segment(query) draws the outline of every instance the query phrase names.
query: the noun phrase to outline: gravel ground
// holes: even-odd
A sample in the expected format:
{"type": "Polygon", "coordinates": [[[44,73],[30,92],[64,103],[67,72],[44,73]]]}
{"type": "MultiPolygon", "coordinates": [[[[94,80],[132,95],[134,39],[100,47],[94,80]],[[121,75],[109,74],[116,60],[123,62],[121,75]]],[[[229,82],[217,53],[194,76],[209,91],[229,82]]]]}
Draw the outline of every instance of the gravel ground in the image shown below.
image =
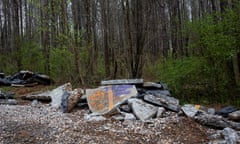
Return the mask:
{"type": "Polygon", "coordinates": [[[26,144],[30,143],[41,144],[50,144],[54,143],[69,144],[100,143],[108,144],[119,143],[123,144],[138,143],[152,143],[156,144],[179,143],[208,143],[208,133],[209,129],[183,116],[178,116],[176,113],[168,112],[168,117],[155,119],[144,123],[140,121],[117,121],[109,117],[107,120],[98,122],[88,122],[84,121],[84,114],[89,113],[89,109],[76,109],[71,113],[66,113],[64,114],[46,104],[42,104],[37,106],[25,105],[18,105],[14,106],[0,105],[0,144],[26,144]]]}

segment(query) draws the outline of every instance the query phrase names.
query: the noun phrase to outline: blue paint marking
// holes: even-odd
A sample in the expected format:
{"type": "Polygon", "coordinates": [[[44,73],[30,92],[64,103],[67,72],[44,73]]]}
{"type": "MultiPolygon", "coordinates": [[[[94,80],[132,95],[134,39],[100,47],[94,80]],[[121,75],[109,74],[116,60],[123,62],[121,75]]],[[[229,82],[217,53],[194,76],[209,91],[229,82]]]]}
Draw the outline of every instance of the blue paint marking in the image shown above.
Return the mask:
{"type": "Polygon", "coordinates": [[[113,85],[111,86],[105,87],[104,89],[106,92],[110,90],[112,90],[114,96],[119,97],[119,96],[131,94],[131,89],[134,88],[133,85],[113,85]]]}

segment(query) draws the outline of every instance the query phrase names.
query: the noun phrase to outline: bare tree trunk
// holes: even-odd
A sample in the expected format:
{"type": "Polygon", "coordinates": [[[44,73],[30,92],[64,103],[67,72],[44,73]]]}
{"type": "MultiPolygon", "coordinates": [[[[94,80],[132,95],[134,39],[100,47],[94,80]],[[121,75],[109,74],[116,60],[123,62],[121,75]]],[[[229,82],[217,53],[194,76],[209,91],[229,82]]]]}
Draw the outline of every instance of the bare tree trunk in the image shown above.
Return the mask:
{"type": "Polygon", "coordinates": [[[88,57],[87,72],[87,76],[90,80],[91,79],[94,71],[93,68],[94,54],[94,50],[91,43],[92,41],[92,35],[91,37],[92,31],[92,27],[91,23],[92,24],[91,20],[92,14],[91,10],[92,8],[92,0],[84,0],[84,4],[86,13],[86,48],[88,52],[88,57]]]}
{"type": "MultiPolygon", "coordinates": [[[[20,5],[18,0],[14,0],[13,2],[14,8],[14,46],[17,52],[20,53],[20,32],[19,17],[19,5],[20,5]]],[[[21,56],[20,54],[16,56],[18,70],[21,70],[22,65],[21,62],[21,56]]]]}
{"type": "Polygon", "coordinates": [[[109,5],[109,1],[101,1],[101,6],[102,10],[101,10],[103,22],[103,37],[104,55],[105,71],[105,77],[109,78],[110,76],[111,69],[110,64],[110,50],[108,38],[109,38],[108,33],[108,22],[109,20],[108,15],[109,5]]]}
{"type": "Polygon", "coordinates": [[[42,39],[41,43],[43,47],[43,51],[45,58],[45,72],[46,74],[50,74],[50,57],[49,52],[50,54],[49,50],[50,46],[49,38],[50,40],[49,31],[49,23],[48,25],[49,15],[48,16],[49,7],[48,0],[42,0],[41,3],[41,27],[43,30],[41,32],[41,41],[42,39]]]}
{"type": "Polygon", "coordinates": [[[81,24],[82,24],[79,18],[80,18],[80,12],[79,14],[80,8],[80,1],[76,0],[72,0],[72,10],[73,20],[73,24],[74,30],[72,38],[73,39],[72,42],[71,46],[73,47],[74,56],[74,60],[75,68],[77,76],[76,75],[77,82],[84,86],[85,86],[85,82],[82,73],[82,68],[80,63],[80,59],[79,52],[80,42],[79,38],[80,36],[81,24]]]}

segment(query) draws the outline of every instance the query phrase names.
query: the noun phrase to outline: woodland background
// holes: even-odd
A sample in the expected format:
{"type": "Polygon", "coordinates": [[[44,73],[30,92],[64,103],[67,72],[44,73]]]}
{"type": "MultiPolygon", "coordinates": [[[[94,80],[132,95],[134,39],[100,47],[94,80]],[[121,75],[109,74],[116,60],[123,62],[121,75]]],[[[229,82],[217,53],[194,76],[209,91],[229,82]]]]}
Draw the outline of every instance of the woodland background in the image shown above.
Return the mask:
{"type": "Polygon", "coordinates": [[[98,85],[101,80],[127,78],[144,78],[145,80],[160,81],[167,83],[175,97],[181,98],[185,102],[218,103],[232,104],[240,106],[240,2],[237,0],[0,0],[0,70],[7,74],[11,74],[22,69],[41,72],[49,75],[54,79],[57,84],[70,81],[76,85],[89,87],[98,85]]]}

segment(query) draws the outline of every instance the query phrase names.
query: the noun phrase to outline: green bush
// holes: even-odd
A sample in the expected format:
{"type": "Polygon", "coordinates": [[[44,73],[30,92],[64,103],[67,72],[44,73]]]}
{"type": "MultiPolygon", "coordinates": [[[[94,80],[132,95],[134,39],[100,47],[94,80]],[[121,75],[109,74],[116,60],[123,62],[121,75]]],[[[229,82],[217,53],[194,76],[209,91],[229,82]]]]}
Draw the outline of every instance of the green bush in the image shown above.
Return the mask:
{"type": "Polygon", "coordinates": [[[201,103],[225,103],[238,104],[239,102],[235,95],[235,89],[237,88],[234,82],[234,75],[232,65],[232,60],[233,56],[240,52],[240,44],[239,40],[240,36],[240,27],[239,29],[240,22],[239,9],[235,9],[231,10],[228,10],[224,13],[211,15],[207,16],[200,20],[191,22],[188,26],[188,30],[190,33],[190,42],[189,51],[191,56],[178,59],[171,57],[162,62],[156,62],[154,66],[149,67],[150,71],[156,77],[169,85],[169,87],[175,97],[181,98],[182,102],[201,103]]]}
{"type": "Polygon", "coordinates": [[[50,51],[50,76],[58,83],[65,82],[73,80],[76,76],[76,72],[74,62],[74,56],[72,52],[65,48],[51,48],[50,51]]]}
{"type": "Polygon", "coordinates": [[[22,69],[28,70],[36,72],[44,72],[44,66],[45,62],[43,54],[43,50],[41,48],[39,44],[33,41],[29,41],[27,42],[23,42],[21,45],[20,53],[16,54],[21,58],[21,61],[22,69]]]}
{"type": "Polygon", "coordinates": [[[204,92],[207,92],[207,83],[208,79],[204,73],[203,74],[205,67],[206,62],[203,58],[199,57],[188,57],[190,58],[176,59],[170,59],[163,63],[164,64],[159,64],[158,69],[159,74],[158,77],[163,81],[168,84],[170,89],[175,97],[181,98],[183,100],[188,102],[195,101],[199,101],[205,99],[205,95],[206,96],[204,92]]]}

